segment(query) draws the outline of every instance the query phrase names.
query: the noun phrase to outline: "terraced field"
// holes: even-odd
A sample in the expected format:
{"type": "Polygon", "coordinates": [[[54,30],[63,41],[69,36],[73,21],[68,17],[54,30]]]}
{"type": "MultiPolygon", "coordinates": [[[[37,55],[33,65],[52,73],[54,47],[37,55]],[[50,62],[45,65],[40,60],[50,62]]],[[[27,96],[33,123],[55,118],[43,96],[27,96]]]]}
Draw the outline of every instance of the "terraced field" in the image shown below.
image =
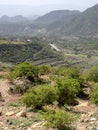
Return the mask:
{"type": "MultiPolygon", "coordinates": [[[[88,44],[86,47],[83,43],[83,45],[77,44],[77,46],[74,46],[76,45],[70,43],[68,44],[63,41],[63,44],[61,40],[61,44],[56,42],[52,43],[48,41],[40,39],[41,38],[33,38],[29,40],[29,41],[25,39],[24,41],[23,39],[19,41],[15,40],[9,40],[1,39],[0,42],[0,65],[5,67],[15,65],[22,62],[26,61],[30,61],[37,65],[44,64],[54,66],[64,66],[64,67],[68,66],[72,66],[84,68],[88,68],[95,65],[98,65],[98,52],[97,47],[95,50],[95,48],[91,50],[91,48],[88,48],[88,44]]],[[[90,45],[91,47],[91,44],[90,45]]],[[[96,44],[95,45],[96,47],[96,44]]]]}

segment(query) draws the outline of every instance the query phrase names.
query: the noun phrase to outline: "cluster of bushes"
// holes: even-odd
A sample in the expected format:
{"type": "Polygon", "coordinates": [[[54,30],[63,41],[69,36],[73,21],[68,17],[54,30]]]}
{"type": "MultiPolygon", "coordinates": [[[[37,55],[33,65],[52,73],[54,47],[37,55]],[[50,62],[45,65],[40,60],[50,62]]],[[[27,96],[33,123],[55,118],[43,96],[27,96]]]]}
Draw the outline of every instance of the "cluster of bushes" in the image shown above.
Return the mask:
{"type": "MultiPolygon", "coordinates": [[[[13,72],[15,77],[18,77],[25,76],[29,79],[34,81],[35,79],[35,82],[40,83],[43,81],[41,79],[40,81],[39,75],[49,74],[51,73],[54,78],[55,86],[55,88],[58,88],[59,94],[57,91],[58,96],[58,100],[57,101],[62,105],[67,104],[71,104],[73,103],[75,98],[80,95],[83,87],[84,82],[92,82],[92,81],[96,83],[98,82],[98,66],[94,67],[93,67],[82,74],[81,75],[81,71],[77,68],[67,68],[59,67],[55,68],[48,66],[44,65],[36,66],[31,63],[25,62],[21,64],[17,65],[13,72]]],[[[91,85],[93,86],[92,89],[90,96],[91,100],[98,105],[97,87],[98,85],[91,85]]],[[[38,87],[39,89],[42,87],[38,87]]],[[[49,88],[52,89],[52,88],[53,87],[49,88]]]]}
{"type": "MultiPolygon", "coordinates": [[[[42,66],[36,66],[29,62],[25,62],[21,64],[20,64],[14,68],[12,74],[14,78],[21,77],[25,77],[31,81],[36,83],[34,87],[26,94],[24,96],[23,100],[24,102],[27,106],[40,107],[47,104],[51,103],[55,100],[57,100],[60,105],[68,104],[72,104],[74,100],[77,96],[79,93],[81,89],[81,86],[79,80],[80,75],[78,70],[75,68],[67,68],[69,69],[63,68],[59,69],[50,67],[51,66],[40,65],[42,66]],[[53,73],[57,76],[52,82],[56,83],[53,85],[43,82],[42,86],[40,81],[40,83],[39,84],[40,79],[40,75],[46,74],[50,74],[50,73],[55,77],[53,73]],[[53,101],[51,101],[52,99],[53,101]]],[[[18,89],[19,91],[21,90],[19,89],[18,89]]],[[[20,88],[19,86],[18,88],[20,88]]]]}
{"type": "MultiPolygon", "coordinates": [[[[61,130],[67,128],[71,122],[75,119],[73,114],[71,114],[62,109],[62,107],[66,104],[70,105],[72,104],[79,93],[81,89],[81,86],[79,81],[80,75],[79,70],[78,70],[75,68],[67,68],[69,69],[63,68],[55,68],[48,66],[43,65],[39,66],[36,66],[29,62],[25,62],[21,64],[20,64],[13,69],[12,74],[14,78],[20,77],[24,77],[28,79],[33,82],[37,82],[36,83],[33,87],[28,89],[28,90],[23,96],[22,100],[24,104],[28,107],[32,107],[34,109],[43,110],[42,114],[47,122],[47,124],[46,124],[48,127],[57,128],[61,130]],[[49,83],[45,83],[41,84],[37,81],[39,80],[41,75],[52,75],[53,78],[54,76],[54,80],[50,79],[51,82],[49,83]],[[56,102],[57,104],[60,108],[52,110],[45,110],[43,106],[52,105],[56,102]],[[55,77],[56,75],[56,79],[55,77]]],[[[19,91],[21,91],[20,86],[17,86],[16,90],[19,91]]],[[[24,86],[23,89],[25,88],[24,86]]]]}
{"type": "MultiPolygon", "coordinates": [[[[74,117],[72,114],[68,113],[64,110],[62,110],[62,108],[65,104],[69,105],[73,105],[75,100],[78,96],[80,96],[82,89],[83,91],[84,83],[87,82],[91,81],[96,82],[98,82],[98,67],[95,67],[89,70],[82,75],[80,70],[76,68],[63,68],[59,67],[55,68],[48,66],[43,65],[39,66],[36,66],[31,63],[27,62],[23,62],[25,63],[20,64],[14,68],[13,72],[12,73],[15,78],[20,77],[25,77],[31,81],[34,82],[36,82],[35,86],[34,86],[27,91],[27,93],[25,93],[22,99],[23,103],[28,107],[31,107],[35,109],[41,109],[45,111],[43,113],[45,119],[47,122],[47,126],[54,128],[58,128],[60,130],[66,129],[71,122],[73,121],[74,117]],[[55,101],[57,103],[60,108],[61,109],[51,110],[46,110],[42,109],[47,105],[53,105],[55,101]],[[50,80],[52,81],[49,83],[44,82],[41,85],[40,75],[48,75],[52,77],[50,80]]],[[[98,105],[98,85],[96,85],[96,86],[92,88],[92,91],[90,95],[92,101],[98,105]]]]}
{"type": "Polygon", "coordinates": [[[13,83],[14,85],[14,87],[11,87],[9,91],[10,93],[17,94],[22,94],[22,95],[28,90],[33,87],[30,86],[34,86],[36,85],[48,83],[50,81],[47,81],[40,77],[40,75],[46,74],[50,73],[48,72],[51,71],[51,67],[49,66],[42,65],[38,66],[35,65],[30,62],[24,62],[20,64],[15,67],[11,70],[10,69],[5,77],[9,80],[9,81],[12,85],[13,83]],[[13,81],[18,80],[17,82],[23,80],[22,83],[23,81],[25,82],[21,85],[18,85],[13,81]]]}

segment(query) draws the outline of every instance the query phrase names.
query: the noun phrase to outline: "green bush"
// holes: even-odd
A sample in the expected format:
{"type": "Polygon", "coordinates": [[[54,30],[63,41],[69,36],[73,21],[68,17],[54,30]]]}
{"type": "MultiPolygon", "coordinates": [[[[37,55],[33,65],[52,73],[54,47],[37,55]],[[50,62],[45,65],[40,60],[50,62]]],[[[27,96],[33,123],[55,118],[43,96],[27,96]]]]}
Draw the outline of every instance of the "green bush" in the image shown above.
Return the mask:
{"type": "Polygon", "coordinates": [[[29,91],[31,92],[26,93],[23,98],[23,102],[27,107],[31,107],[32,106],[34,108],[38,108],[39,109],[43,106],[47,104],[51,104],[58,99],[58,90],[56,88],[52,87],[49,85],[41,85],[35,88],[33,88],[29,91]]]}
{"type": "Polygon", "coordinates": [[[65,68],[62,67],[58,68],[58,74],[65,77],[70,78],[79,79],[80,75],[80,70],[77,68],[65,68]]]}
{"type": "Polygon", "coordinates": [[[61,105],[68,104],[74,103],[73,102],[75,98],[76,98],[80,91],[80,83],[75,79],[66,79],[62,78],[57,80],[57,85],[59,92],[59,99],[58,100],[61,105]]]}
{"type": "Polygon", "coordinates": [[[98,82],[98,66],[94,67],[93,67],[89,70],[84,73],[84,78],[89,81],[91,81],[98,82]]]}
{"type": "Polygon", "coordinates": [[[49,74],[50,73],[52,68],[50,67],[52,66],[41,65],[39,67],[38,65],[39,71],[40,76],[41,75],[45,74],[49,74]]]}
{"type": "Polygon", "coordinates": [[[95,85],[94,89],[93,87],[93,90],[90,95],[92,101],[97,105],[98,105],[98,85],[95,85]]]}
{"type": "Polygon", "coordinates": [[[16,66],[13,72],[15,78],[19,77],[23,77],[24,76],[28,78],[33,76],[37,76],[38,74],[38,68],[36,66],[29,62],[24,62],[16,66]]]}
{"type": "Polygon", "coordinates": [[[71,113],[69,113],[62,109],[54,110],[48,110],[50,109],[46,110],[45,112],[42,112],[42,114],[45,120],[46,120],[46,125],[45,123],[46,128],[57,128],[59,130],[69,130],[70,129],[71,130],[70,125],[71,123],[77,119],[75,115],[71,113]]]}

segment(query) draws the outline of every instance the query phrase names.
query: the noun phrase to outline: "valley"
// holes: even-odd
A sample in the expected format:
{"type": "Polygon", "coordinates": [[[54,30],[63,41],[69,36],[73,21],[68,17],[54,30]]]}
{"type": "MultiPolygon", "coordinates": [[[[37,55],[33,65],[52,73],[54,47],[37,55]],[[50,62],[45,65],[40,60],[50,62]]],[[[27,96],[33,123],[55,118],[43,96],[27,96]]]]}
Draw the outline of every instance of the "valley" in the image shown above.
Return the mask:
{"type": "Polygon", "coordinates": [[[0,19],[0,130],[63,130],[98,130],[98,4],[97,4],[83,11],[73,10],[54,10],[45,14],[46,15],[31,17],[27,17],[20,15],[15,16],[11,16],[3,15],[0,19]]]}

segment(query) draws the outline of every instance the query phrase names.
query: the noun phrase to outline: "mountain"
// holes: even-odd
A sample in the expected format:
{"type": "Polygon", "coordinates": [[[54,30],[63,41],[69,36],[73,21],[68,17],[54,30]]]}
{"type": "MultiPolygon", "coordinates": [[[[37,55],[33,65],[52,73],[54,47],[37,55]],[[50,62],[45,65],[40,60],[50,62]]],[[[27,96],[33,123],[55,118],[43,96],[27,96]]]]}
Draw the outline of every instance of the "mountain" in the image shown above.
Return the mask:
{"type": "Polygon", "coordinates": [[[21,15],[13,16],[15,17],[10,17],[6,15],[3,15],[0,19],[0,23],[15,23],[26,22],[28,19],[25,17],[21,15]]]}
{"type": "Polygon", "coordinates": [[[98,4],[86,10],[77,17],[73,19],[71,29],[70,27],[70,32],[75,33],[73,34],[88,35],[97,35],[98,33],[98,4]]]}
{"type": "Polygon", "coordinates": [[[97,35],[98,37],[98,4],[96,4],[96,5],[90,8],[89,8],[83,12],[78,11],[74,10],[73,11],[65,10],[58,10],[52,11],[44,15],[39,17],[35,20],[29,18],[29,19],[26,18],[20,15],[13,17],[4,16],[0,18],[0,35],[17,35],[28,36],[26,35],[33,36],[37,35],[56,36],[65,36],[76,35],[74,36],[80,35],[89,36],[87,35],[93,36],[97,35]]]}
{"type": "Polygon", "coordinates": [[[57,21],[62,20],[64,19],[62,18],[66,18],[71,17],[80,13],[79,11],[75,11],[63,10],[54,10],[56,11],[52,11],[48,13],[43,16],[40,17],[36,20],[34,21],[41,24],[50,24],[57,21]]]}
{"type": "Polygon", "coordinates": [[[89,8],[83,12],[81,13],[78,11],[54,11],[47,14],[41,17],[36,20],[38,24],[44,25],[45,30],[46,28],[47,34],[56,35],[97,35],[98,33],[98,4],[94,6],[90,8],[89,8]]]}

